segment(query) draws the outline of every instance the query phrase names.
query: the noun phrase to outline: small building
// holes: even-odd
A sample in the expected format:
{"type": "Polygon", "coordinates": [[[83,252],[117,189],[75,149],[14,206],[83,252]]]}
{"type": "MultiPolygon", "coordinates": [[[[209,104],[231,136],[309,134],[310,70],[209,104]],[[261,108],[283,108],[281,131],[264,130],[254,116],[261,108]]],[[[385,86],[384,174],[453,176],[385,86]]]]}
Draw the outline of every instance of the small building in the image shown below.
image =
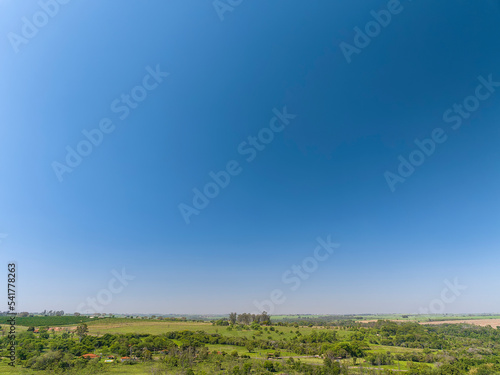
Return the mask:
{"type": "Polygon", "coordinates": [[[99,356],[92,353],[88,353],[83,355],[80,357],[88,359],[99,358],[99,356]]]}

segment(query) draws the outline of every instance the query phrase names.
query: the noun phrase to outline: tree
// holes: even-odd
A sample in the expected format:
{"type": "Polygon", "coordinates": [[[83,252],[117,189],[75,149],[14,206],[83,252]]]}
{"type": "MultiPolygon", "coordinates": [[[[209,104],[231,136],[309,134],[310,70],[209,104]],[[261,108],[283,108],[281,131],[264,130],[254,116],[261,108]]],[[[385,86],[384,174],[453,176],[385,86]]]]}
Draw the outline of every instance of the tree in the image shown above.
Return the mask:
{"type": "Polygon", "coordinates": [[[443,364],[443,365],[439,367],[439,374],[442,375],[459,375],[463,374],[463,373],[460,369],[455,366],[451,364],[443,364]]]}
{"type": "Polygon", "coordinates": [[[229,314],[229,320],[231,324],[235,324],[237,320],[237,313],[235,312],[233,312],[229,314]]]}
{"type": "Polygon", "coordinates": [[[324,359],[325,373],[331,375],[336,375],[340,374],[341,370],[340,364],[329,357],[327,357],[324,359]]]}
{"type": "Polygon", "coordinates": [[[271,323],[270,320],[270,317],[266,311],[263,311],[261,315],[259,315],[259,319],[261,323],[268,325],[272,324],[271,323]]]}
{"type": "MultiPolygon", "coordinates": [[[[495,365],[491,364],[484,364],[476,368],[473,369],[477,372],[474,373],[477,375],[488,375],[493,374],[495,373],[493,367],[495,365]]],[[[471,372],[472,374],[472,371],[471,372]]]]}
{"type": "Polygon", "coordinates": [[[425,364],[415,363],[410,363],[409,368],[408,375],[424,375],[431,374],[433,369],[429,366],[425,364]]]}
{"type": "Polygon", "coordinates": [[[88,331],[88,327],[87,324],[83,323],[83,324],[77,326],[76,332],[79,337],[79,341],[81,342],[83,338],[87,335],[88,331]]]}
{"type": "Polygon", "coordinates": [[[255,345],[254,342],[250,341],[248,341],[245,346],[249,353],[250,353],[255,349],[255,345]]]}
{"type": "Polygon", "coordinates": [[[252,367],[251,363],[247,362],[245,362],[243,366],[243,373],[246,374],[250,374],[251,370],[251,365],[252,367]]]}
{"type": "Polygon", "coordinates": [[[263,365],[264,368],[268,371],[273,372],[275,371],[273,362],[268,360],[266,360],[263,365]]]}
{"type": "Polygon", "coordinates": [[[145,347],[144,347],[142,351],[142,357],[144,361],[151,360],[152,356],[150,351],[145,347]]]}

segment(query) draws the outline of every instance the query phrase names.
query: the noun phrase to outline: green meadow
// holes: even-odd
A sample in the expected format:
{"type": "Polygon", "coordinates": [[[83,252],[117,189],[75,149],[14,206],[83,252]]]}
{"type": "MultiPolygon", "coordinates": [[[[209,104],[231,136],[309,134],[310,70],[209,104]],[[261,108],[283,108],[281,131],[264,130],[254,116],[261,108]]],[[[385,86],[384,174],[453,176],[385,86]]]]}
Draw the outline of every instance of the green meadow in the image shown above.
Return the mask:
{"type": "MultiPolygon", "coordinates": [[[[366,324],[349,319],[337,320],[332,316],[277,316],[264,323],[254,322],[250,324],[236,323],[232,324],[225,318],[210,321],[169,320],[113,317],[85,319],[85,323],[75,324],[74,319],[41,319],[45,317],[24,318],[23,324],[16,327],[18,336],[16,369],[8,366],[8,352],[5,348],[8,342],[6,335],[9,325],[1,325],[3,347],[0,374],[101,374],[200,374],[224,373],[229,375],[278,373],[297,374],[329,374],[394,373],[407,372],[411,374],[448,375],[440,364],[452,365],[450,375],[475,374],[483,367],[488,374],[497,374],[496,361],[500,356],[500,331],[490,327],[452,324],[426,325],[422,316],[419,324],[410,317],[370,315],[359,316],[366,324]],[[104,358],[111,355],[117,358],[130,355],[134,358],[129,365],[116,359],[114,363],[105,363],[104,358]],[[64,330],[54,332],[45,330],[49,321],[64,330]],[[103,358],[84,360],[82,354],[96,353],[103,358]],[[474,347],[475,351],[468,351],[467,347],[474,347]],[[477,356],[475,352],[482,353],[481,359],[477,356]]],[[[458,316],[454,319],[495,319],[496,316],[474,315],[458,316]]],[[[442,319],[453,320],[450,315],[430,317],[434,321],[442,319]]]]}

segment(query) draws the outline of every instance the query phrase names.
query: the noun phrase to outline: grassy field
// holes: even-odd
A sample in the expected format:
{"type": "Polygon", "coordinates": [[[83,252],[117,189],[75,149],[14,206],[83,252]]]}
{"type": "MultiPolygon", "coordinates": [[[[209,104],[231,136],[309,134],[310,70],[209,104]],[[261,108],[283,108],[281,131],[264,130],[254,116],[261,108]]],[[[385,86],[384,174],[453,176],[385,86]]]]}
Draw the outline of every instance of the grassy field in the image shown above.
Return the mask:
{"type": "MultiPolygon", "coordinates": [[[[16,324],[16,332],[22,332],[27,330],[29,328],[26,326],[17,326],[16,324]]],[[[10,328],[10,325],[4,324],[0,324],[0,326],[5,332],[9,332],[10,328]]]]}
{"type": "MultiPolygon", "coordinates": [[[[168,332],[185,330],[194,331],[203,331],[209,333],[216,333],[226,336],[237,337],[258,338],[271,338],[276,340],[294,337],[299,331],[301,335],[309,334],[316,330],[322,330],[326,328],[310,327],[283,327],[275,326],[273,331],[266,327],[262,334],[253,330],[244,330],[233,329],[229,330],[227,326],[216,326],[208,322],[177,322],[143,319],[117,318],[103,318],[105,319],[88,320],[86,323],[89,329],[89,334],[100,336],[107,333],[116,334],[132,333],[157,335],[168,332]]],[[[210,351],[230,353],[236,351],[239,356],[247,355],[256,360],[266,359],[268,353],[275,353],[272,349],[267,350],[257,349],[250,353],[245,347],[232,345],[206,345],[210,351]]],[[[125,365],[118,363],[109,365],[109,374],[144,374],[151,372],[152,364],[145,364],[125,365]]],[[[43,374],[43,372],[10,367],[4,362],[0,367],[0,374],[20,373],[25,374],[43,374]]],[[[320,364],[324,361],[319,358],[313,358],[305,356],[301,356],[296,353],[280,350],[281,357],[295,357],[306,363],[320,364]]],[[[336,329],[338,339],[348,339],[351,333],[347,331],[336,329]]],[[[25,331],[28,326],[18,326],[17,332],[25,331]]],[[[57,336],[63,332],[56,332],[57,336]]]]}
{"type": "Polygon", "coordinates": [[[496,319],[500,319],[500,315],[474,314],[443,314],[425,315],[391,314],[361,314],[357,315],[335,315],[331,316],[319,315],[280,315],[272,316],[272,321],[274,322],[296,320],[301,320],[306,321],[315,319],[326,320],[345,320],[368,321],[386,320],[407,321],[423,322],[436,321],[463,320],[473,320],[496,319]]]}
{"type": "MultiPolygon", "coordinates": [[[[138,363],[133,365],[123,365],[120,363],[113,364],[109,363],[111,364],[107,364],[107,371],[104,373],[109,374],[126,375],[133,374],[138,375],[151,374],[152,369],[157,366],[149,364],[142,363],[138,363]]],[[[21,368],[17,366],[15,367],[9,366],[3,361],[0,365],[0,374],[5,374],[36,375],[44,375],[48,373],[44,371],[39,371],[21,368]]]]}
{"type": "MultiPolygon", "coordinates": [[[[16,326],[54,326],[75,325],[84,322],[92,321],[93,319],[86,316],[36,316],[32,317],[16,317],[16,326]]],[[[7,324],[10,317],[6,316],[0,316],[0,324],[7,324]]]]}
{"type": "Polygon", "coordinates": [[[421,315],[409,315],[406,319],[404,314],[387,314],[385,315],[359,315],[366,321],[387,320],[410,321],[423,322],[430,321],[465,320],[471,320],[494,319],[500,319],[500,315],[492,315],[456,314],[458,315],[450,314],[421,315]]]}
{"type": "MultiPolygon", "coordinates": [[[[209,322],[179,321],[171,321],[147,319],[115,318],[105,318],[101,319],[86,319],[90,335],[100,336],[107,333],[114,334],[124,334],[129,333],[158,335],[175,331],[203,331],[210,334],[216,333],[224,336],[274,340],[289,339],[298,335],[307,335],[315,331],[334,330],[339,341],[349,341],[351,336],[355,332],[346,330],[340,327],[328,328],[312,326],[288,327],[277,326],[269,327],[263,327],[261,332],[249,329],[238,329],[225,326],[216,326],[209,322]]],[[[268,353],[275,353],[274,349],[255,349],[252,353],[242,346],[217,344],[219,345],[205,345],[210,352],[224,352],[230,355],[232,351],[237,351],[238,356],[247,355],[254,361],[261,361],[267,358],[268,353]]],[[[158,363],[139,363],[132,365],[127,365],[120,363],[106,364],[110,374],[149,374],[154,373],[153,369],[162,364],[158,363]]],[[[393,354],[416,353],[422,353],[423,349],[390,346],[370,344],[366,354],[381,354],[389,352],[393,354]]],[[[448,321],[459,320],[480,320],[496,318],[498,316],[478,315],[434,315],[431,319],[436,322],[443,318],[448,321]]],[[[291,357],[304,363],[319,365],[323,364],[323,359],[280,350],[281,360],[291,357]]],[[[0,365],[0,374],[45,374],[45,372],[29,370],[18,367],[14,368],[7,366],[7,362],[3,361],[0,365]]],[[[369,315],[364,317],[371,321],[382,319],[395,320],[415,321],[412,317],[405,319],[398,315],[369,315]]],[[[372,365],[364,359],[358,359],[355,364],[350,358],[341,361],[356,368],[361,365],[365,370],[380,367],[372,365]]],[[[408,370],[408,361],[395,361],[393,365],[379,366],[384,369],[408,370]]],[[[35,325],[33,321],[25,321],[26,325],[17,325],[17,332],[27,331],[27,326],[35,325]]],[[[35,321],[43,325],[52,326],[42,317],[34,317],[35,321]]],[[[74,320],[61,320],[55,323],[69,323],[65,326],[75,326],[74,320]]],[[[417,322],[427,322],[423,316],[417,322]]],[[[9,325],[0,325],[4,330],[9,328],[9,325]]],[[[442,352],[436,349],[431,352],[442,352]]],[[[63,333],[57,331],[56,336],[63,333]]],[[[175,342],[180,346],[180,342],[175,342]]]]}
{"type": "Polygon", "coordinates": [[[384,353],[388,351],[392,352],[393,353],[407,353],[416,352],[418,353],[423,351],[423,349],[419,348],[410,348],[391,346],[380,345],[370,344],[370,350],[367,352],[376,353],[384,353]]]}
{"type": "MultiPolygon", "coordinates": [[[[251,336],[257,336],[255,331],[251,330],[239,330],[235,329],[229,330],[227,326],[215,326],[207,322],[169,322],[154,320],[126,319],[112,318],[106,318],[95,321],[87,322],[90,334],[97,335],[102,335],[106,333],[122,334],[127,333],[131,333],[152,334],[157,335],[169,332],[186,330],[199,331],[204,331],[208,333],[217,333],[225,336],[253,338],[251,336]]],[[[274,327],[275,331],[268,330],[261,335],[266,338],[270,335],[273,339],[284,338],[289,338],[295,335],[296,330],[303,334],[308,334],[317,329],[313,327],[302,327],[298,328],[288,327],[274,327]],[[278,333],[283,331],[283,334],[278,333]]],[[[342,331],[338,331],[339,338],[345,337],[349,333],[342,331]]]]}

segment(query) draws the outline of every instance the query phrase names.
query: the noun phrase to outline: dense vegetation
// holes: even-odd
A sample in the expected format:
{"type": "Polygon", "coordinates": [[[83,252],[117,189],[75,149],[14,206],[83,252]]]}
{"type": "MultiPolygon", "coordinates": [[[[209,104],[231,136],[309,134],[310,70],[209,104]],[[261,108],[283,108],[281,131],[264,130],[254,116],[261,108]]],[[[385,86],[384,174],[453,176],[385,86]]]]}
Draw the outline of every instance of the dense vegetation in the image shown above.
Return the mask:
{"type": "MultiPolygon", "coordinates": [[[[197,329],[193,322],[193,329],[173,331],[157,335],[128,333],[124,334],[106,334],[99,336],[89,334],[86,324],[80,324],[76,330],[69,332],[49,332],[43,326],[37,334],[30,329],[26,332],[19,333],[17,339],[17,368],[41,374],[51,373],[70,374],[126,373],[173,374],[264,374],[275,373],[298,374],[387,374],[402,371],[407,374],[448,375],[472,374],[479,375],[500,374],[500,330],[489,327],[481,327],[461,324],[425,325],[409,322],[380,321],[362,324],[348,320],[340,322],[328,321],[315,321],[315,329],[302,326],[297,322],[271,322],[268,316],[245,316],[239,318],[231,315],[229,319],[220,319],[212,322],[215,331],[209,332],[197,329]],[[82,355],[94,352],[102,358],[86,359],[82,355]],[[113,356],[115,360],[111,363],[103,363],[108,356],[113,356]],[[142,369],[143,372],[128,372],[128,369],[142,369]],[[236,335],[244,331],[247,335],[236,335]]],[[[2,356],[7,357],[8,338],[2,335],[0,342],[3,349],[2,356]]],[[[113,324],[120,319],[112,319],[113,324]]]]}

